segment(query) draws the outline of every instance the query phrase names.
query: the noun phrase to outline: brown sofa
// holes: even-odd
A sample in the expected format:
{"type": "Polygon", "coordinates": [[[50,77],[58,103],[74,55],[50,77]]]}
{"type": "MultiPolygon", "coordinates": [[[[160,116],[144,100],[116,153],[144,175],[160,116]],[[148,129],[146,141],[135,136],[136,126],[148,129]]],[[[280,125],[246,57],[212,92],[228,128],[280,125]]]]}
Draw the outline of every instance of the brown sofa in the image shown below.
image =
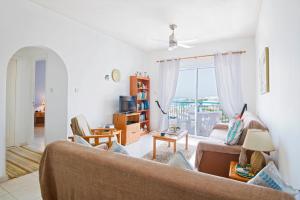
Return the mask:
{"type": "MultiPolygon", "coordinates": [[[[228,130],[228,126],[225,124],[217,124],[214,128],[209,137],[206,139],[201,140],[198,144],[196,152],[195,166],[199,171],[207,173],[224,177],[228,177],[229,173],[230,161],[238,161],[241,150],[241,147],[243,143],[248,129],[258,129],[267,130],[267,128],[261,121],[258,117],[253,114],[249,112],[245,112],[243,116],[244,126],[243,132],[241,136],[237,145],[228,145],[224,144],[228,130]]],[[[252,152],[247,151],[247,157],[249,158],[252,152]]]]}
{"type": "Polygon", "coordinates": [[[293,199],[290,195],[271,189],[252,185],[228,179],[194,171],[175,168],[167,165],[114,153],[67,142],[62,141],[53,143],[47,146],[42,158],[39,172],[41,189],[43,200],[105,200],[109,199],[114,200],[206,200],[236,200],[240,199],[249,200],[280,200],[286,200],[293,199]]]}

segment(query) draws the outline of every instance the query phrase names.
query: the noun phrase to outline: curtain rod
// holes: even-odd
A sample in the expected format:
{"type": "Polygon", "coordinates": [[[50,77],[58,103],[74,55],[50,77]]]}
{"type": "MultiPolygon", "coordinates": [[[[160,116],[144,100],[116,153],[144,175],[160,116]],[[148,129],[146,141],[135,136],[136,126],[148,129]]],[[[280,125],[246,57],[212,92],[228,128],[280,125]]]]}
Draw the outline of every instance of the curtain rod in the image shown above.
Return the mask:
{"type": "MultiPolygon", "coordinates": [[[[155,62],[162,62],[175,60],[179,60],[194,59],[206,57],[212,57],[218,54],[208,54],[206,55],[193,56],[189,57],[183,57],[171,59],[159,60],[155,62]]],[[[247,52],[245,51],[235,51],[231,52],[225,52],[221,54],[224,55],[228,55],[229,53],[236,54],[242,54],[247,52]]]]}

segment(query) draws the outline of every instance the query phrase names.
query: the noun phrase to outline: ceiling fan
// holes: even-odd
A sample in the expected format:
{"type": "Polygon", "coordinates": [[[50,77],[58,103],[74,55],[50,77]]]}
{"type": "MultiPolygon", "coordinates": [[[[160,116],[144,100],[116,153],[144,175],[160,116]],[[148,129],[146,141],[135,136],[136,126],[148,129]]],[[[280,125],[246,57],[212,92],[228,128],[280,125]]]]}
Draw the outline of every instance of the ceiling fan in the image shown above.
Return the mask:
{"type": "Polygon", "coordinates": [[[167,41],[169,46],[168,49],[170,51],[171,51],[179,47],[186,48],[192,48],[193,46],[188,45],[188,43],[192,43],[198,41],[198,39],[186,40],[177,40],[175,37],[175,30],[177,27],[177,25],[175,24],[170,24],[169,27],[170,28],[172,32],[169,37],[169,41],[155,40],[157,41],[167,43],[167,41]]]}

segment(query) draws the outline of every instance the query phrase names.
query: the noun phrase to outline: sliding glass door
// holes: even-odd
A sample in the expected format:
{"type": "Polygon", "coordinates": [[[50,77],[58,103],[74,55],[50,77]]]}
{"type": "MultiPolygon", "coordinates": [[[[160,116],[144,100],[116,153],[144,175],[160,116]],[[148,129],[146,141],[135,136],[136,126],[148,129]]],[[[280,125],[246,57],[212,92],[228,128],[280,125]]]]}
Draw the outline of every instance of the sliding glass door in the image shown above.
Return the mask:
{"type": "Polygon", "coordinates": [[[191,134],[195,134],[195,118],[194,118],[196,106],[195,100],[196,98],[197,88],[197,81],[196,70],[194,69],[181,69],[179,73],[177,84],[176,93],[171,105],[169,109],[169,114],[170,118],[174,118],[176,119],[178,124],[181,128],[182,129],[188,129],[189,133],[191,134]]]}
{"type": "Polygon", "coordinates": [[[206,66],[196,65],[186,67],[181,67],[179,74],[177,85],[176,93],[169,110],[169,114],[170,118],[176,118],[178,126],[182,129],[187,129],[191,135],[200,136],[209,136],[210,133],[214,125],[219,122],[227,122],[228,119],[220,107],[220,103],[218,98],[217,91],[215,73],[215,69],[213,65],[206,66]]]}

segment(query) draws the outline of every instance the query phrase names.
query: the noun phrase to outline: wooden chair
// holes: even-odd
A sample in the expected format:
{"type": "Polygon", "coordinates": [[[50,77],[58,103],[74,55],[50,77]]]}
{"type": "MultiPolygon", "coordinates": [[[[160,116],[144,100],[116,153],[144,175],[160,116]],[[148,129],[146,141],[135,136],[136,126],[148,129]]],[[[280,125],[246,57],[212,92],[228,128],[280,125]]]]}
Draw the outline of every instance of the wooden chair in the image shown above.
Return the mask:
{"type": "MultiPolygon", "coordinates": [[[[92,145],[94,146],[98,146],[98,145],[103,143],[107,143],[108,147],[111,147],[113,141],[117,139],[117,142],[120,143],[121,139],[120,131],[119,131],[114,128],[99,128],[91,129],[84,116],[82,114],[71,119],[71,124],[70,124],[73,134],[73,135],[77,135],[80,136],[92,145]]],[[[71,139],[74,143],[74,137],[70,135],[69,139],[71,139]]]]}

